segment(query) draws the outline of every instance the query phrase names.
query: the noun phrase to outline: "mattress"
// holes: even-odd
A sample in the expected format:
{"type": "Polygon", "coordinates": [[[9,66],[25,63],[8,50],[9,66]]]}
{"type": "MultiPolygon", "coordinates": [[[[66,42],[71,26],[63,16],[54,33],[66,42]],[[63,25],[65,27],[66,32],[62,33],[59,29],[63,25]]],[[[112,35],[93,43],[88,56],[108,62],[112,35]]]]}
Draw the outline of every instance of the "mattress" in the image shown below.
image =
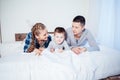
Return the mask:
{"type": "Polygon", "coordinates": [[[43,51],[42,55],[38,56],[35,55],[35,53],[23,53],[23,45],[25,45],[21,42],[15,42],[13,43],[4,43],[1,45],[1,49],[0,68],[0,79],[5,80],[46,80],[96,80],[108,77],[108,76],[112,76],[120,74],[120,52],[116,50],[103,46],[100,45],[100,47],[101,51],[85,52],[79,55],[74,54],[72,51],[65,51],[61,54],[62,53],[57,53],[53,54],[48,51],[47,49],[43,51]]]}

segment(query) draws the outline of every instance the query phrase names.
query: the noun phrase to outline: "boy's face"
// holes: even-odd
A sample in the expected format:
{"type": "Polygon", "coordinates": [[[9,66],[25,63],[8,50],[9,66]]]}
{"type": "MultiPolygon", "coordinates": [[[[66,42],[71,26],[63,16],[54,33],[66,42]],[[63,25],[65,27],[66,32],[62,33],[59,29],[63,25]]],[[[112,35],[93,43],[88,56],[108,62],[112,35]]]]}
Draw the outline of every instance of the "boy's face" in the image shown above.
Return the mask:
{"type": "Polygon", "coordinates": [[[84,26],[82,26],[80,22],[73,22],[72,25],[72,30],[74,35],[77,35],[81,33],[84,28],[84,26]]]}
{"type": "Polygon", "coordinates": [[[37,36],[36,37],[38,41],[45,40],[49,39],[48,38],[48,32],[45,28],[44,30],[40,30],[40,34],[37,36]]]}
{"type": "Polygon", "coordinates": [[[65,38],[64,33],[59,33],[55,32],[54,37],[54,39],[57,44],[61,44],[64,40],[65,38]]]}

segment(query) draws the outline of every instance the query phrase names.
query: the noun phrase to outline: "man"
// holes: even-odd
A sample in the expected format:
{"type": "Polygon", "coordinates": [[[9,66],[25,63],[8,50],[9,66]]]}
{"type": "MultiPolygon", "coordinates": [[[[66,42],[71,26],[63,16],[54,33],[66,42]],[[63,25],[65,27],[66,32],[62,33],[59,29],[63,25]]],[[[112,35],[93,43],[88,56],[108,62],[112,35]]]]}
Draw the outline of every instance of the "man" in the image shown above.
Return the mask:
{"type": "Polygon", "coordinates": [[[90,31],[85,28],[85,18],[82,16],[77,16],[73,19],[72,26],[73,27],[71,27],[66,30],[67,34],[67,42],[71,49],[74,53],[79,54],[86,51],[99,51],[100,50],[93,36],[90,32],[90,31]],[[88,43],[88,47],[87,45],[88,43]]]}

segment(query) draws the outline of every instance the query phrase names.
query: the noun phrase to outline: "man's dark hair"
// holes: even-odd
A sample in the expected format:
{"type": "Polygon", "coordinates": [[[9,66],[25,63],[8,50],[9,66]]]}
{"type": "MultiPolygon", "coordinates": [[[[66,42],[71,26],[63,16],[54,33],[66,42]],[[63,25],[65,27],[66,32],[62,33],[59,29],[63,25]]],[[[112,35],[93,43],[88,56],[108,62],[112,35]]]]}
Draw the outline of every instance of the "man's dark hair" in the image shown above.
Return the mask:
{"type": "Polygon", "coordinates": [[[73,19],[73,22],[80,22],[83,27],[85,24],[85,18],[82,16],[79,15],[77,16],[73,19]]]}

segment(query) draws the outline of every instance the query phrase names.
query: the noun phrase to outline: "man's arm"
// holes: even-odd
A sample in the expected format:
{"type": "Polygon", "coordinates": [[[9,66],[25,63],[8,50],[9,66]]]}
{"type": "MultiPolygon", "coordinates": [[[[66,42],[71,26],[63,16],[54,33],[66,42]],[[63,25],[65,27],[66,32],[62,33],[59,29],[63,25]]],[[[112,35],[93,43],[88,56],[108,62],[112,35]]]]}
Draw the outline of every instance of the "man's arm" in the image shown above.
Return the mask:
{"type": "Polygon", "coordinates": [[[87,51],[99,51],[100,49],[95,40],[93,36],[89,31],[86,36],[87,36],[88,41],[89,45],[90,46],[85,48],[87,48],[87,51]]]}

